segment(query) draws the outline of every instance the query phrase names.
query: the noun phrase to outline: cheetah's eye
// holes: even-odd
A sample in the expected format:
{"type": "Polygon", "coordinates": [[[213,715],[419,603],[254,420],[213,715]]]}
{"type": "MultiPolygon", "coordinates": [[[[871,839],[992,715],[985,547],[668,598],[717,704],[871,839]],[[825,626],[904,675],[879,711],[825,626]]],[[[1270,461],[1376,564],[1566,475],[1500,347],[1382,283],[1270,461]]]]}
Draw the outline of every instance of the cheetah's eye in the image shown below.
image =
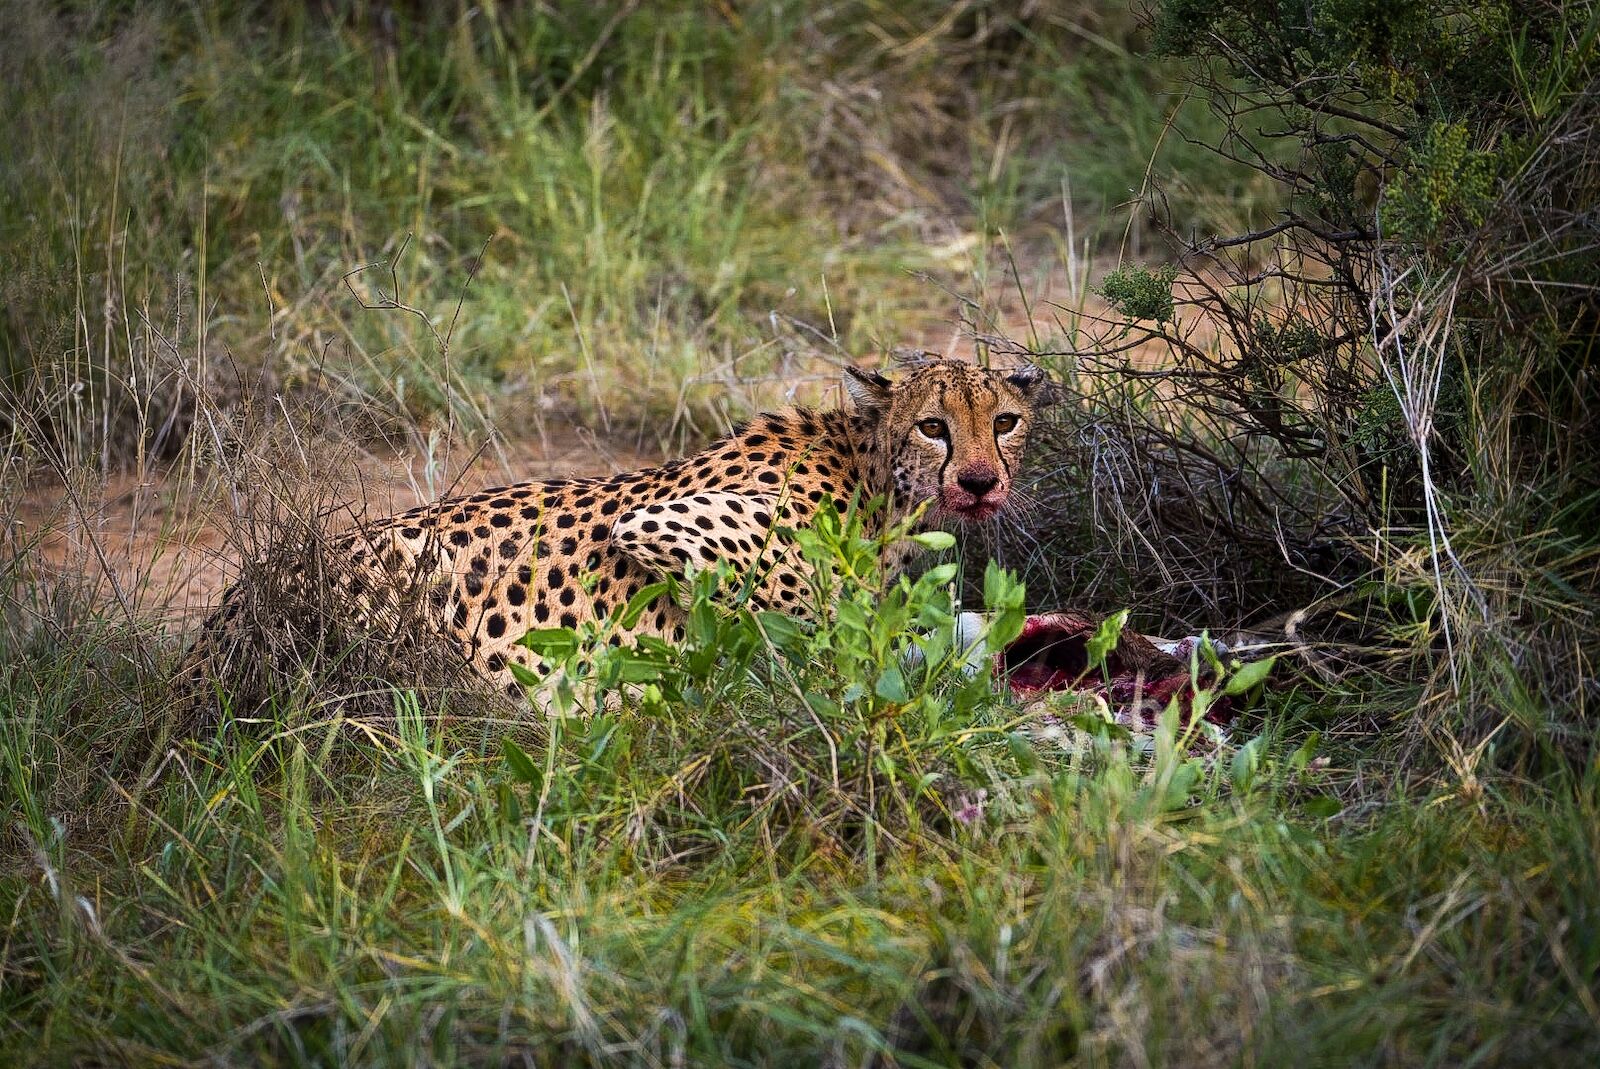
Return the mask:
{"type": "Polygon", "coordinates": [[[1018,415],[1008,413],[997,416],[994,421],[994,429],[997,434],[1005,434],[1010,432],[1015,429],[1018,423],[1019,419],[1018,415]]]}
{"type": "Polygon", "coordinates": [[[929,418],[918,421],[917,430],[925,436],[931,439],[942,439],[947,435],[946,426],[943,420],[936,418],[929,418]]]}

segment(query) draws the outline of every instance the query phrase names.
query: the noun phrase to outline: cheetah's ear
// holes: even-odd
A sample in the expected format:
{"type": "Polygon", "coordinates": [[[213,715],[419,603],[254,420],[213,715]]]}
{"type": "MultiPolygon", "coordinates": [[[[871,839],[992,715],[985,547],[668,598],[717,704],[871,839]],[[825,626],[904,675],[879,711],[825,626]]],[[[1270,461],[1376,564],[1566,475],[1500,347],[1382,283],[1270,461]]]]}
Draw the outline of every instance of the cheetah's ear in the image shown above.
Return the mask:
{"type": "Polygon", "coordinates": [[[1034,405],[1042,407],[1054,404],[1059,398],[1059,393],[1042,368],[1035,364],[1028,363],[1017,367],[1007,375],[1006,381],[1017,389],[1034,405]]]}
{"type": "Polygon", "coordinates": [[[848,394],[857,408],[866,411],[882,409],[888,404],[892,385],[891,380],[881,374],[850,365],[844,368],[846,374],[844,382],[848,394]]]}

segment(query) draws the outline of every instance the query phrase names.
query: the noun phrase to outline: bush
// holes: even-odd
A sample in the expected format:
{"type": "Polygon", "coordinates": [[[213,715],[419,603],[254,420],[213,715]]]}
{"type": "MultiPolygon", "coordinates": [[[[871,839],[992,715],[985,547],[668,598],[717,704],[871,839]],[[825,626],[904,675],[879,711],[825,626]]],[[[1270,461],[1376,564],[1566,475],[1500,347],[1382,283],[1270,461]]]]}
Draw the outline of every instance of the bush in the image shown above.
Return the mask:
{"type": "Polygon", "coordinates": [[[1600,642],[1592,610],[1600,590],[1595,527],[1573,525],[1591,514],[1599,465],[1592,378],[1600,256],[1586,222],[1600,181],[1600,8],[1551,2],[1373,4],[1336,0],[1278,6],[1215,0],[1162,0],[1149,11],[1156,46],[1193,64],[1194,85],[1228,128],[1214,149],[1271,179],[1284,206],[1276,223],[1176,244],[1184,273],[1120,269],[1102,283],[1114,315],[1078,319],[1065,372],[1080,400],[1047,435],[1049,477],[1036,492],[1069,522],[1041,536],[1051,549],[1033,573],[1067,561],[1075,581],[1191,625],[1287,621],[1297,642],[1313,631],[1364,647],[1366,665],[1428,681],[1427,715],[1406,719],[1407,731],[1434,738],[1459,774],[1554,752],[1585,760],[1595,743],[1586,708],[1595,695],[1583,667],[1600,642]]]}

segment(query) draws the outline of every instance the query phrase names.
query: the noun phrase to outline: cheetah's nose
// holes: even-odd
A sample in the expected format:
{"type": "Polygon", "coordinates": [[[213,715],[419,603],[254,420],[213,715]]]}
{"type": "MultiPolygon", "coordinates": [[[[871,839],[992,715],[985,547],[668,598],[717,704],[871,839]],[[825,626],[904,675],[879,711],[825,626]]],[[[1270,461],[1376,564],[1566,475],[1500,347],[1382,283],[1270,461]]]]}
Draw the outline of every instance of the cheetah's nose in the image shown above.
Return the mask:
{"type": "Polygon", "coordinates": [[[999,480],[997,475],[991,471],[981,470],[963,472],[957,476],[957,484],[965,491],[980,499],[997,485],[999,480]]]}

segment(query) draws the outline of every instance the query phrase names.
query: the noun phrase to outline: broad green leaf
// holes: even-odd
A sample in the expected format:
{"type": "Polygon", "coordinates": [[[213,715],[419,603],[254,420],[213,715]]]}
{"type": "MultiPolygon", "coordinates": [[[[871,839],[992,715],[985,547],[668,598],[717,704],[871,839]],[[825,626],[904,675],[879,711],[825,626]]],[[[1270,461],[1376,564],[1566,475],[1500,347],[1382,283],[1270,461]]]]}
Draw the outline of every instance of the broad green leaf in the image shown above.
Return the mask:
{"type": "Polygon", "coordinates": [[[516,780],[537,788],[542,780],[542,770],[509,735],[502,738],[502,751],[506,766],[516,780]]]}
{"type": "Polygon", "coordinates": [[[1320,732],[1313,731],[1306,739],[1291,755],[1289,759],[1289,765],[1291,769],[1297,771],[1304,770],[1315,756],[1320,744],[1320,732]]]}
{"type": "Polygon", "coordinates": [[[1227,681],[1224,690],[1225,694],[1232,696],[1244,694],[1265,680],[1275,664],[1276,657],[1269,657],[1262,660],[1244,664],[1237,668],[1227,681]]]}
{"type": "Polygon", "coordinates": [[[1104,619],[1086,643],[1086,651],[1089,669],[1103,668],[1109,655],[1115,649],[1125,628],[1129,613],[1125,608],[1104,619]]]}
{"type": "Polygon", "coordinates": [[[861,632],[869,631],[868,617],[865,608],[853,600],[845,599],[840,601],[837,607],[837,620],[840,627],[861,632]]]}
{"type": "Polygon", "coordinates": [[[690,610],[687,632],[689,638],[694,645],[703,648],[708,648],[715,645],[719,629],[720,615],[713,604],[697,589],[695,601],[690,610]]]}
{"type": "Polygon", "coordinates": [[[1111,741],[1129,742],[1132,738],[1132,732],[1128,727],[1095,712],[1086,712],[1070,716],[1067,723],[1093,736],[1111,741]]]}
{"type": "Polygon", "coordinates": [[[986,608],[992,610],[1021,609],[1025,602],[1025,588],[1009,571],[1001,567],[991,560],[986,567],[984,581],[984,597],[986,608]]]}
{"type": "Polygon", "coordinates": [[[669,584],[665,582],[658,582],[644,586],[630,598],[617,618],[618,624],[625,629],[633,628],[647,608],[659,597],[669,592],[669,584]]]}
{"type": "Polygon", "coordinates": [[[1021,634],[1026,622],[1026,613],[1021,607],[1014,607],[995,612],[991,618],[986,635],[986,640],[991,650],[999,650],[1010,644],[1021,634]]]}
{"type": "Polygon", "coordinates": [[[1307,817],[1320,820],[1331,818],[1343,810],[1343,803],[1336,797],[1329,795],[1319,795],[1306,800],[1302,806],[1302,810],[1307,817]]]}
{"type": "Polygon", "coordinates": [[[1234,754],[1230,767],[1231,781],[1235,790],[1244,793],[1248,793],[1253,785],[1258,765],[1259,752],[1262,739],[1258,736],[1243,744],[1234,754]]]}
{"type": "Polygon", "coordinates": [[[934,530],[912,535],[910,540],[929,550],[940,551],[951,549],[956,543],[955,537],[948,532],[940,530],[934,530]]]}
{"type": "Polygon", "coordinates": [[[551,660],[563,660],[575,652],[579,644],[579,637],[572,628],[554,628],[530,630],[519,640],[520,644],[551,660]]]}
{"type": "Polygon", "coordinates": [[[755,614],[761,628],[771,643],[780,650],[793,651],[803,648],[806,631],[795,618],[785,613],[764,610],[755,614]]]}
{"type": "Polygon", "coordinates": [[[516,791],[510,784],[503,781],[497,784],[496,791],[499,812],[507,823],[513,825],[519,824],[522,818],[522,809],[520,800],[516,791]]]}
{"type": "Polygon", "coordinates": [[[884,700],[897,703],[905,703],[909,698],[904,677],[898,665],[890,664],[882,670],[875,685],[875,693],[884,700]]]}
{"type": "Polygon", "coordinates": [[[815,692],[807,692],[804,697],[807,705],[812,711],[824,718],[834,718],[840,715],[841,710],[839,704],[825,695],[815,692]]]}
{"type": "Polygon", "coordinates": [[[1161,796],[1162,805],[1166,811],[1181,810],[1187,806],[1189,797],[1201,777],[1201,769],[1197,762],[1187,761],[1174,768],[1161,796]]]}
{"type": "Polygon", "coordinates": [[[660,679],[665,666],[662,662],[650,657],[642,656],[632,651],[623,651],[615,655],[618,669],[617,676],[618,682],[631,683],[652,682],[660,679]]]}
{"type": "Polygon", "coordinates": [[[1006,738],[1009,749],[1020,770],[1024,773],[1032,772],[1035,768],[1037,763],[1031,741],[1024,735],[1018,732],[1006,732],[1006,738]]]}
{"type": "Polygon", "coordinates": [[[540,688],[545,681],[530,669],[514,661],[509,661],[507,666],[518,683],[526,688],[540,688]]]}

